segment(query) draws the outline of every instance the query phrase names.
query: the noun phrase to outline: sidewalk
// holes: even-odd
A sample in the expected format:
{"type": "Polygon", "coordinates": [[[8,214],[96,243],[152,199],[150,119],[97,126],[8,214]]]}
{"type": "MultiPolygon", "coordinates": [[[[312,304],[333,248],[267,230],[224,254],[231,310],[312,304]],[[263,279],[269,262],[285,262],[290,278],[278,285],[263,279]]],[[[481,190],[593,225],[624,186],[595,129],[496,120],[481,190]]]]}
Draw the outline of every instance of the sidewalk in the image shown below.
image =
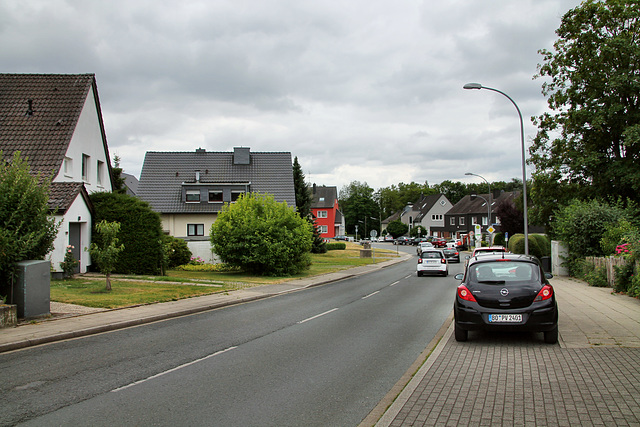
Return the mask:
{"type": "Polygon", "coordinates": [[[66,312],[50,320],[36,321],[16,327],[0,329],[0,353],[52,342],[120,329],[205,311],[230,305],[243,303],[319,285],[369,273],[406,260],[411,257],[407,255],[381,262],[320,276],[294,280],[280,284],[258,286],[241,290],[185,299],[163,303],[153,304],[113,310],[89,309],[66,305],[51,303],[52,311],[56,308],[61,308],[66,312]]]}
{"type": "Polygon", "coordinates": [[[564,277],[556,277],[550,281],[556,291],[560,313],[559,324],[560,337],[559,345],[544,344],[541,334],[471,334],[467,343],[457,343],[453,337],[452,317],[441,341],[424,351],[426,361],[400,394],[388,395],[360,426],[485,425],[618,425],[640,425],[640,301],[626,296],[611,294],[611,289],[591,287],[580,281],[564,277]]]}

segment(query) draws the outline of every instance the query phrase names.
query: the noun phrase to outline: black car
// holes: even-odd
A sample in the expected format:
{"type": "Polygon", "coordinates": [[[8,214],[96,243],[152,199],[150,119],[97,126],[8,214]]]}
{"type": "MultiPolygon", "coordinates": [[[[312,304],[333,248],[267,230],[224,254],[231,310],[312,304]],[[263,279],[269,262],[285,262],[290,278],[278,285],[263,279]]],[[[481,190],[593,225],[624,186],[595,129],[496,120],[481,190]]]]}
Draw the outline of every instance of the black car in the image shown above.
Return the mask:
{"type": "Polygon", "coordinates": [[[445,248],[441,250],[444,254],[447,261],[451,263],[460,263],[460,257],[459,253],[457,249],[449,248],[445,248]]]}
{"type": "Polygon", "coordinates": [[[545,274],[538,259],[532,256],[505,253],[471,258],[465,272],[454,276],[462,282],[458,287],[454,305],[454,315],[455,337],[456,341],[467,341],[469,331],[478,330],[501,331],[527,331],[544,332],[544,342],[555,344],[558,339],[558,310],[554,290],[547,280],[552,274],[545,274]]]}
{"type": "Polygon", "coordinates": [[[410,240],[410,239],[404,236],[401,236],[396,239],[395,238],[394,244],[399,245],[409,245],[411,241],[410,240]]]}

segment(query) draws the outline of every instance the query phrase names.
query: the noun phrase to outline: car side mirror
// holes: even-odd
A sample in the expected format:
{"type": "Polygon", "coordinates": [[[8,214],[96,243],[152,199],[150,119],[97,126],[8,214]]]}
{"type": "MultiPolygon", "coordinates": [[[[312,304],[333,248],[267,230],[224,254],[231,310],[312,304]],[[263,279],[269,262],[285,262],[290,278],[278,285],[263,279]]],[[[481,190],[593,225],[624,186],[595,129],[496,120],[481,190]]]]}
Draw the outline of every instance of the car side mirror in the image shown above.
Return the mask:
{"type": "Polygon", "coordinates": [[[553,278],[553,274],[546,272],[545,271],[545,276],[547,279],[551,279],[553,278]]]}
{"type": "Polygon", "coordinates": [[[464,278],[464,274],[463,273],[459,273],[454,276],[454,277],[456,280],[460,280],[461,282],[464,278]]]}
{"type": "Polygon", "coordinates": [[[470,255],[466,255],[465,258],[467,260],[468,260],[472,257],[470,255]]]}

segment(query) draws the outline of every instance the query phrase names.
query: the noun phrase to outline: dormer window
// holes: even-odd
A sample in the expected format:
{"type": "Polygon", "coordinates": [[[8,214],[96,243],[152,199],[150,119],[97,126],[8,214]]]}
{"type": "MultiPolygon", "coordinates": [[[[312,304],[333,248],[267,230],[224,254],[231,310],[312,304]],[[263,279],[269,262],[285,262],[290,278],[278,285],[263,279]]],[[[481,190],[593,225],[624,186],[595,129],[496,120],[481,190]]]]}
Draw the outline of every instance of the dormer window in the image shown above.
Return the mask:
{"type": "Polygon", "coordinates": [[[212,203],[219,203],[223,202],[223,191],[209,191],[209,202],[212,203]]]}
{"type": "Polygon", "coordinates": [[[196,203],[200,202],[200,190],[187,190],[186,193],[186,202],[196,203]]]}
{"type": "Polygon", "coordinates": [[[234,202],[238,200],[238,198],[246,192],[243,191],[231,191],[231,201],[234,202]]]}

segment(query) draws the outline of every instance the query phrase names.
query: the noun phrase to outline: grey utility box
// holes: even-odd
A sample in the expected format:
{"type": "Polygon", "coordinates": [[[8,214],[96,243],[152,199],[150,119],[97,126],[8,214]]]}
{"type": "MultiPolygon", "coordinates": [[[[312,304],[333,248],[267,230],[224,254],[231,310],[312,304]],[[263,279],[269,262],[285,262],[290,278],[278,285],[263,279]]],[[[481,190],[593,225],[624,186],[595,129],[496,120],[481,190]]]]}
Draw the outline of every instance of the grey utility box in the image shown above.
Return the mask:
{"type": "Polygon", "coordinates": [[[47,260],[32,260],[17,263],[17,279],[14,284],[13,295],[14,302],[17,306],[17,314],[19,318],[28,318],[46,316],[50,314],[50,262],[47,260]]]}

